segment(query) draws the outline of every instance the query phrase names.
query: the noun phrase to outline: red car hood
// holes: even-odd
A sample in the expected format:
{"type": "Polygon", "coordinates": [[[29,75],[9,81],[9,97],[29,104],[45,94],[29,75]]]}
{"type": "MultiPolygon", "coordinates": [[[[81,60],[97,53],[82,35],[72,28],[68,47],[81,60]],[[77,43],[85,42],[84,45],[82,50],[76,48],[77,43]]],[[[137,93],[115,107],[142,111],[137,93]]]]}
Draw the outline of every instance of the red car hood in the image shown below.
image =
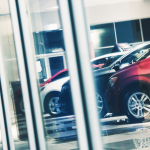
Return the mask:
{"type": "Polygon", "coordinates": [[[130,73],[134,71],[130,71],[132,70],[136,67],[137,67],[139,63],[147,63],[148,62],[149,64],[150,60],[150,57],[145,59],[130,65],[120,70],[113,74],[110,78],[123,74],[124,72],[128,73],[126,72],[130,73]]]}

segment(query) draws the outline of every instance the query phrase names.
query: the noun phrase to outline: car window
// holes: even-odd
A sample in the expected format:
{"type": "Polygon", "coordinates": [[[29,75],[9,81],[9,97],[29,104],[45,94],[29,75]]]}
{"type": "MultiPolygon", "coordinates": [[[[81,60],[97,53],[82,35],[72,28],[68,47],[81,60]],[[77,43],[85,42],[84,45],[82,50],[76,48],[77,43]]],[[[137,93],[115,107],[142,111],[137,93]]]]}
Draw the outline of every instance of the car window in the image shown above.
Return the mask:
{"type": "Polygon", "coordinates": [[[108,59],[105,67],[108,67],[110,65],[122,56],[123,55],[116,55],[118,56],[113,56],[109,58],[111,59],[108,59]]]}
{"type": "Polygon", "coordinates": [[[51,81],[55,81],[62,78],[69,76],[68,71],[66,71],[61,73],[55,77],[51,79],[51,81]]]}
{"type": "Polygon", "coordinates": [[[92,66],[94,63],[96,65],[104,63],[105,64],[106,63],[106,59],[109,59],[107,58],[102,58],[104,59],[99,59],[92,62],[91,61],[92,66]]]}
{"type": "Polygon", "coordinates": [[[92,62],[91,61],[92,69],[95,70],[96,70],[104,67],[106,63],[108,58],[102,58],[104,59],[99,59],[92,62]]]}
{"type": "Polygon", "coordinates": [[[91,61],[92,67],[92,69],[95,70],[100,69],[106,67],[108,67],[110,65],[122,56],[123,55],[116,55],[118,56],[113,56],[101,59],[96,60],[92,62],[91,61]]]}

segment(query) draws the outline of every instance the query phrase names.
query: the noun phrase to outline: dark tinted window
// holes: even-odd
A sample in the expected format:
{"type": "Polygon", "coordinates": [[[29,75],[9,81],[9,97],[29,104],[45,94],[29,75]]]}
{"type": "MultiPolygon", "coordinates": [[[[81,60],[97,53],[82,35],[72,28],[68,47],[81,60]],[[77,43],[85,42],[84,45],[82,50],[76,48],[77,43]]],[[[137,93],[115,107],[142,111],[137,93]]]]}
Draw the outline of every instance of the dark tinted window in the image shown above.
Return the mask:
{"type": "Polygon", "coordinates": [[[150,41],[150,18],[146,19],[142,19],[141,21],[142,23],[142,27],[143,33],[144,41],[150,41]]]}
{"type": "Polygon", "coordinates": [[[63,48],[61,49],[65,50],[63,39],[63,35],[62,31],[64,30],[54,30],[52,31],[42,31],[37,33],[35,32],[34,31],[33,35],[35,50],[36,55],[40,54],[44,54],[51,53],[53,49],[54,50],[58,48],[63,48]]]}
{"type": "Polygon", "coordinates": [[[56,74],[58,72],[64,69],[63,57],[61,56],[57,57],[55,57],[49,58],[50,65],[51,73],[52,76],[56,74]]]}
{"type": "Polygon", "coordinates": [[[101,59],[96,60],[92,62],[91,61],[92,67],[92,69],[95,70],[106,67],[110,65],[115,61],[121,57],[123,55],[116,55],[118,56],[114,56],[101,59]]]}
{"type": "Polygon", "coordinates": [[[113,48],[114,47],[110,48],[106,48],[98,49],[93,50],[95,51],[95,57],[101,56],[106,54],[111,53],[111,52],[113,48]]]}
{"type": "Polygon", "coordinates": [[[106,67],[110,65],[122,56],[123,55],[116,55],[118,56],[114,56],[109,59],[108,60],[106,64],[106,67]]]}
{"type": "Polygon", "coordinates": [[[140,27],[139,20],[131,20],[133,21],[129,21],[119,22],[115,23],[117,38],[118,43],[125,43],[125,42],[129,43],[140,42],[142,41],[141,36],[140,27]]]}
{"type": "Polygon", "coordinates": [[[91,61],[92,67],[92,69],[95,70],[105,67],[106,63],[108,58],[102,58],[104,59],[99,59],[92,62],[91,61]]]}
{"type": "Polygon", "coordinates": [[[63,72],[58,75],[51,80],[52,81],[54,81],[65,77],[69,76],[68,71],[64,71],[66,72],[63,72]]]}
{"type": "Polygon", "coordinates": [[[108,23],[110,24],[106,24],[91,26],[91,38],[94,45],[94,47],[102,47],[115,45],[116,41],[115,43],[115,36],[113,23],[108,23]]]}

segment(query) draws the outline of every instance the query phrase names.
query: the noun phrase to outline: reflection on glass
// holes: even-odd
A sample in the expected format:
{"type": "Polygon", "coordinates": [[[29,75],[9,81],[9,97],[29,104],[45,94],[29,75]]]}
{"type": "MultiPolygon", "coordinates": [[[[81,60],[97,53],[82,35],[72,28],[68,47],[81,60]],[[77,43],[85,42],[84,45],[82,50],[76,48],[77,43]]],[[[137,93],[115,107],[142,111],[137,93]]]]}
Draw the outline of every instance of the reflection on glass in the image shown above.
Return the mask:
{"type": "Polygon", "coordinates": [[[111,53],[111,52],[113,48],[114,47],[110,48],[106,48],[102,49],[104,48],[100,49],[96,49],[94,50],[95,52],[95,57],[101,56],[107,54],[111,53]]]}
{"type": "Polygon", "coordinates": [[[144,41],[150,41],[150,27],[149,29],[150,23],[150,18],[146,18],[148,19],[141,19],[142,24],[142,28],[143,32],[144,41]]]}
{"type": "Polygon", "coordinates": [[[10,112],[10,116],[12,133],[13,141],[14,139],[15,149],[21,150],[19,149],[29,149],[28,138],[28,136],[26,122],[22,97],[22,91],[20,82],[20,78],[19,74],[17,61],[16,54],[15,45],[13,35],[14,34],[13,31],[12,26],[11,15],[9,11],[9,8],[8,1],[5,1],[5,9],[1,9],[0,22],[0,45],[2,53],[3,62],[4,66],[4,73],[6,78],[6,82],[9,104],[10,112]],[[24,141],[24,145],[22,142],[20,141],[24,141]]]}
{"type": "MultiPolygon", "coordinates": [[[[150,137],[148,136],[144,137],[142,137],[135,139],[133,139],[133,141],[135,145],[135,146],[137,149],[146,148],[150,147],[150,137]]],[[[150,129],[146,128],[139,128],[141,129],[136,130],[140,132],[141,131],[146,131],[146,132],[150,129]]]]}
{"type": "Polygon", "coordinates": [[[60,150],[73,149],[78,149],[78,143],[75,118],[73,110],[73,107],[69,101],[67,101],[67,107],[69,106],[72,112],[71,114],[66,111],[66,107],[65,103],[60,100],[60,96],[61,88],[64,83],[70,79],[69,74],[67,67],[64,41],[63,36],[63,30],[60,22],[59,13],[59,8],[56,0],[50,0],[46,1],[42,0],[34,2],[31,0],[27,0],[28,2],[29,13],[31,20],[28,20],[31,22],[33,39],[34,43],[36,63],[36,69],[40,83],[39,86],[41,97],[41,102],[43,109],[43,115],[44,125],[46,133],[46,141],[48,149],[54,150],[56,149],[60,150]]]}
{"type": "Polygon", "coordinates": [[[129,43],[140,42],[142,41],[140,27],[139,20],[131,20],[133,21],[129,21],[117,22],[115,23],[117,38],[118,43],[122,43],[127,42],[129,43]]]}
{"type": "MultiPolygon", "coordinates": [[[[95,57],[102,57],[106,54],[112,56],[116,52],[112,53],[112,49],[115,44],[115,42],[110,45],[100,43],[108,43],[113,37],[105,32],[104,28],[93,28],[98,26],[102,27],[106,24],[113,24],[115,28],[111,28],[115,35],[114,38],[117,44],[127,43],[128,44],[132,43],[131,48],[129,48],[126,54],[119,58],[113,63],[106,67],[102,67],[98,69],[93,71],[93,76],[96,89],[95,91],[97,100],[97,104],[98,112],[100,117],[101,129],[101,133],[103,144],[103,149],[112,150],[121,150],[146,149],[150,149],[149,145],[150,111],[150,87],[148,83],[150,78],[150,69],[149,65],[150,59],[150,43],[146,46],[146,41],[150,41],[150,17],[148,12],[150,8],[150,5],[148,1],[123,1],[110,0],[100,1],[84,0],[84,4],[86,12],[86,17],[88,21],[88,28],[90,28],[91,37],[91,41],[93,42],[95,50],[95,57]],[[111,48],[107,46],[113,46],[111,48]],[[108,37],[105,39],[106,35],[108,37]]],[[[100,64],[104,64],[104,60],[103,62],[97,62],[96,65],[100,64]]],[[[67,89],[67,86],[63,88],[67,89]]]]}
{"type": "Polygon", "coordinates": [[[61,56],[57,57],[49,58],[50,67],[51,71],[51,75],[53,76],[54,75],[58,72],[64,69],[63,57],[61,56]]]}
{"type": "Polygon", "coordinates": [[[105,24],[92,26],[90,27],[91,31],[90,30],[91,34],[91,39],[93,43],[95,49],[97,47],[102,47],[115,45],[115,36],[114,27],[112,23],[108,23],[110,24],[105,24]]]}

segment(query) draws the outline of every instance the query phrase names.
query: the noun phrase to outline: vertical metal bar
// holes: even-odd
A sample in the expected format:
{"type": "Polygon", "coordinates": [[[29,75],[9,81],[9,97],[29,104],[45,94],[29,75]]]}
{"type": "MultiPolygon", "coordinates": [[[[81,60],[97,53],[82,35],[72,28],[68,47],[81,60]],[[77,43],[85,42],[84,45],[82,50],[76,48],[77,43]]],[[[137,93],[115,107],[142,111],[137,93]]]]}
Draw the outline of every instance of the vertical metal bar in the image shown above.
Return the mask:
{"type": "Polygon", "coordinates": [[[2,101],[1,96],[2,98],[1,92],[0,90],[0,124],[1,134],[2,140],[3,150],[8,150],[8,143],[6,135],[7,137],[6,132],[6,131],[4,119],[3,107],[2,106],[2,101]]]}
{"type": "Polygon", "coordinates": [[[37,149],[44,150],[46,150],[46,145],[45,140],[44,129],[42,113],[42,108],[40,104],[41,104],[39,96],[38,84],[37,79],[36,68],[35,63],[34,50],[31,36],[29,26],[29,21],[27,18],[28,13],[26,11],[26,4],[24,0],[17,0],[16,3],[18,9],[18,13],[20,21],[20,25],[22,36],[23,43],[24,47],[23,48],[25,60],[26,63],[25,64],[27,69],[26,70],[27,72],[28,84],[30,91],[30,98],[32,103],[34,127],[36,128],[35,132],[36,136],[35,137],[36,139],[37,149]]]}
{"type": "Polygon", "coordinates": [[[77,62],[76,58],[74,41],[73,37],[71,21],[70,13],[69,9],[68,0],[59,0],[60,12],[60,14],[62,22],[64,37],[66,52],[67,59],[68,61],[69,73],[71,77],[71,87],[72,91],[73,103],[75,114],[77,127],[77,131],[78,139],[80,150],[90,150],[90,148],[88,144],[88,142],[86,130],[86,121],[84,115],[83,105],[82,101],[81,92],[79,80],[78,69],[77,62]]]}
{"type": "Polygon", "coordinates": [[[6,76],[4,66],[3,60],[2,51],[0,46],[0,71],[1,83],[2,87],[3,99],[4,108],[6,119],[6,123],[8,135],[8,141],[7,145],[8,143],[8,148],[12,150],[15,150],[13,137],[12,136],[11,120],[10,115],[9,100],[8,96],[9,94],[7,90],[8,88],[8,84],[6,78],[7,74],[6,76]]]}
{"type": "Polygon", "coordinates": [[[20,32],[19,27],[19,22],[17,14],[17,10],[15,2],[15,0],[9,0],[9,3],[11,15],[13,29],[14,37],[16,51],[18,63],[18,68],[20,77],[23,100],[25,109],[25,113],[27,125],[27,128],[29,140],[30,149],[32,150],[36,150],[35,136],[36,134],[34,132],[33,120],[32,115],[30,102],[28,89],[26,73],[25,68],[23,53],[23,50],[22,45],[20,32]]]}
{"type": "MultiPolygon", "coordinates": [[[[87,25],[85,19],[84,9],[82,0],[68,0],[69,2],[69,8],[71,16],[72,25],[74,41],[75,46],[76,62],[78,65],[79,80],[80,82],[82,101],[84,105],[83,104],[85,123],[86,121],[86,131],[88,135],[87,137],[89,150],[90,149],[97,150],[101,150],[102,148],[102,143],[98,115],[96,103],[95,90],[91,66],[90,61],[88,38],[87,29],[87,25]]],[[[71,62],[69,58],[68,59],[68,64],[72,63],[71,62]]],[[[70,75],[72,75],[74,71],[70,71],[70,75]]],[[[75,88],[75,84],[71,86],[75,88]]],[[[70,42],[69,38],[67,42],[70,42]]],[[[83,131],[79,131],[81,132],[80,135],[83,131]]],[[[76,110],[76,106],[75,104],[75,108],[76,110]]],[[[78,117],[77,115],[77,119],[78,121],[78,117]]],[[[58,1],[61,2],[61,1],[62,0],[58,1]]],[[[78,128],[80,128],[79,125],[78,128]]],[[[74,94],[73,97],[74,99],[74,94]]],[[[76,98],[75,101],[77,100],[76,98]]]]}
{"type": "Polygon", "coordinates": [[[143,32],[142,27],[142,23],[140,18],[139,21],[141,34],[142,42],[144,42],[143,32]]]}
{"type": "Polygon", "coordinates": [[[115,36],[116,44],[118,43],[117,38],[116,29],[115,22],[113,23],[114,27],[115,36]]]}
{"type": "Polygon", "coordinates": [[[63,56],[64,69],[68,68],[67,67],[66,58],[64,53],[63,56]]]}

